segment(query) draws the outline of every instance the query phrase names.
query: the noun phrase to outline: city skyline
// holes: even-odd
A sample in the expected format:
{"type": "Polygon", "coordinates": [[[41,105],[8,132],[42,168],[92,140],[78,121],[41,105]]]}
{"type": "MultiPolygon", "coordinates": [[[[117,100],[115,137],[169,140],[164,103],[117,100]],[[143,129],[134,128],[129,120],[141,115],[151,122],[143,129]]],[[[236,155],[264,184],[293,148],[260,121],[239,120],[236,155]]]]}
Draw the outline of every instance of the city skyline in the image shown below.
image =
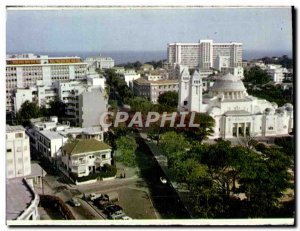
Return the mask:
{"type": "Polygon", "coordinates": [[[167,49],[167,44],[174,42],[197,42],[201,39],[212,39],[217,42],[228,42],[235,41],[243,43],[244,49],[248,51],[261,51],[276,52],[280,51],[290,53],[292,52],[292,20],[290,7],[272,8],[199,8],[149,9],[145,8],[132,10],[121,8],[86,10],[81,10],[68,8],[57,10],[7,10],[7,52],[70,52],[74,51],[83,52],[89,52],[98,51],[102,52],[129,51],[163,51],[167,49]]]}

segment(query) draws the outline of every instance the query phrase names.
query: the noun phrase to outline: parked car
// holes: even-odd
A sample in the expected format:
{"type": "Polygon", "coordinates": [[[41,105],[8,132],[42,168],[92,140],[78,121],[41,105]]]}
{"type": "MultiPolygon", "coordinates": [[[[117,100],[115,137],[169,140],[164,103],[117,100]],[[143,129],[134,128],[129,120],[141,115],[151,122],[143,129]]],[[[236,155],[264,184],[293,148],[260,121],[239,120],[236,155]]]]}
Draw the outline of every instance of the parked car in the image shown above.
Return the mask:
{"type": "Polygon", "coordinates": [[[132,220],[132,218],[128,216],[124,216],[119,219],[126,220],[132,220]]]}
{"type": "Polygon", "coordinates": [[[102,200],[107,201],[109,201],[114,202],[119,201],[119,197],[117,192],[111,192],[104,194],[102,198],[102,200]]]}
{"type": "Polygon", "coordinates": [[[91,201],[95,201],[94,200],[99,198],[103,195],[100,193],[101,194],[91,193],[89,197],[91,201]]]}
{"type": "Polygon", "coordinates": [[[73,197],[70,201],[70,204],[75,207],[81,206],[80,201],[79,203],[78,199],[73,197]]]}
{"type": "Polygon", "coordinates": [[[117,205],[111,205],[113,206],[109,206],[104,209],[104,213],[108,215],[113,214],[116,212],[124,210],[123,209],[121,206],[117,205]]]}
{"type": "Polygon", "coordinates": [[[109,220],[110,219],[114,219],[112,220],[118,219],[125,216],[125,213],[122,211],[115,211],[117,212],[108,215],[109,220]]]}

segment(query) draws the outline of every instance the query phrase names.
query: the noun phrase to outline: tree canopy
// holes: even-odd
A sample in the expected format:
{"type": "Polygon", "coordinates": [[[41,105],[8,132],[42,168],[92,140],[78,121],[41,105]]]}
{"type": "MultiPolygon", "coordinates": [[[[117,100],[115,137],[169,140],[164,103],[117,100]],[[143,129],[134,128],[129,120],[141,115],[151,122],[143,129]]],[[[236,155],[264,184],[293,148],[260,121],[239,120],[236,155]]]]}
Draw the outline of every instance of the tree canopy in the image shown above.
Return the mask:
{"type": "Polygon", "coordinates": [[[135,151],[137,147],[137,144],[134,138],[129,136],[122,136],[116,140],[117,154],[116,156],[118,161],[122,163],[126,166],[133,167],[131,166],[135,166],[136,162],[135,157],[135,151]]]}

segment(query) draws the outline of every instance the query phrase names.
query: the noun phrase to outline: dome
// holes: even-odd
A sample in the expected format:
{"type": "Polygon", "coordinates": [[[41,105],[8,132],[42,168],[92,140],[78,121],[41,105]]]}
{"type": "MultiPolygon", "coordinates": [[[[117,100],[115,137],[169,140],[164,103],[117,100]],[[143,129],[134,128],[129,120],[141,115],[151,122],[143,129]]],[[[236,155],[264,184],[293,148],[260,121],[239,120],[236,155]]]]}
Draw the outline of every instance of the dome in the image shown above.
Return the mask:
{"type": "Polygon", "coordinates": [[[246,91],[246,89],[242,81],[237,77],[229,73],[223,76],[217,77],[215,82],[211,88],[210,90],[212,91],[216,91],[221,92],[228,91],[232,92],[239,91],[246,91]]]}

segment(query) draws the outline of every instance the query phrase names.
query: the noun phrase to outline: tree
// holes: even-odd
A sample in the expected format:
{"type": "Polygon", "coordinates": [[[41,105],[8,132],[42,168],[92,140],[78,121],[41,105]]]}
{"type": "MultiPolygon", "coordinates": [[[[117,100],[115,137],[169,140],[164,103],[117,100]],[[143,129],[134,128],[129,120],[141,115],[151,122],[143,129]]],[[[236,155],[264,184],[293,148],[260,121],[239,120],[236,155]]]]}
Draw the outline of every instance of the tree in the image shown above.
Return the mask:
{"type": "Polygon", "coordinates": [[[168,160],[168,166],[171,167],[174,161],[175,161],[180,158],[180,156],[184,154],[190,147],[189,143],[184,136],[173,131],[169,132],[167,132],[162,135],[160,139],[160,146],[162,151],[167,158],[168,160]]]}
{"type": "Polygon", "coordinates": [[[268,75],[266,71],[263,70],[259,67],[255,66],[250,69],[251,70],[245,71],[245,80],[246,82],[250,82],[254,84],[263,84],[267,83],[271,80],[269,75],[268,75]]]}
{"type": "MultiPolygon", "coordinates": [[[[213,129],[215,124],[215,120],[210,116],[206,114],[202,113],[197,113],[195,114],[194,123],[201,125],[198,127],[186,127],[184,130],[184,132],[188,139],[192,141],[196,141],[201,142],[206,139],[213,134],[213,129]]],[[[189,124],[190,118],[191,120],[191,115],[190,113],[187,117],[186,115],[186,124],[189,124]]]]}
{"type": "Polygon", "coordinates": [[[122,162],[125,166],[131,167],[135,166],[136,163],[135,158],[135,151],[137,147],[137,145],[135,139],[132,137],[126,136],[122,136],[116,140],[117,154],[116,156],[118,161],[122,162]]]}
{"type": "Polygon", "coordinates": [[[158,99],[158,103],[162,105],[170,107],[176,109],[178,102],[178,93],[176,92],[166,92],[164,93],[159,95],[158,99]]]}
{"type": "Polygon", "coordinates": [[[48,115],[51,116],[56,116],[60,119],[64,120],[66,116],[65,109],[66,111],[66,104],[58,99],[57,97],[56,99],[50,102],[49,103],[48,115]]]}
{"type": "Polygon", "coordinates": [[[25,127],[30,125],[30,119],[35,118],[37,118],[43,116],[40,111],[40,109],[37,105],[37,104],[33,102],[25,101],[21,106],[20,110],[17,112],[16,117],[17,124],[20,124],[24,126],[25,127]]]}

